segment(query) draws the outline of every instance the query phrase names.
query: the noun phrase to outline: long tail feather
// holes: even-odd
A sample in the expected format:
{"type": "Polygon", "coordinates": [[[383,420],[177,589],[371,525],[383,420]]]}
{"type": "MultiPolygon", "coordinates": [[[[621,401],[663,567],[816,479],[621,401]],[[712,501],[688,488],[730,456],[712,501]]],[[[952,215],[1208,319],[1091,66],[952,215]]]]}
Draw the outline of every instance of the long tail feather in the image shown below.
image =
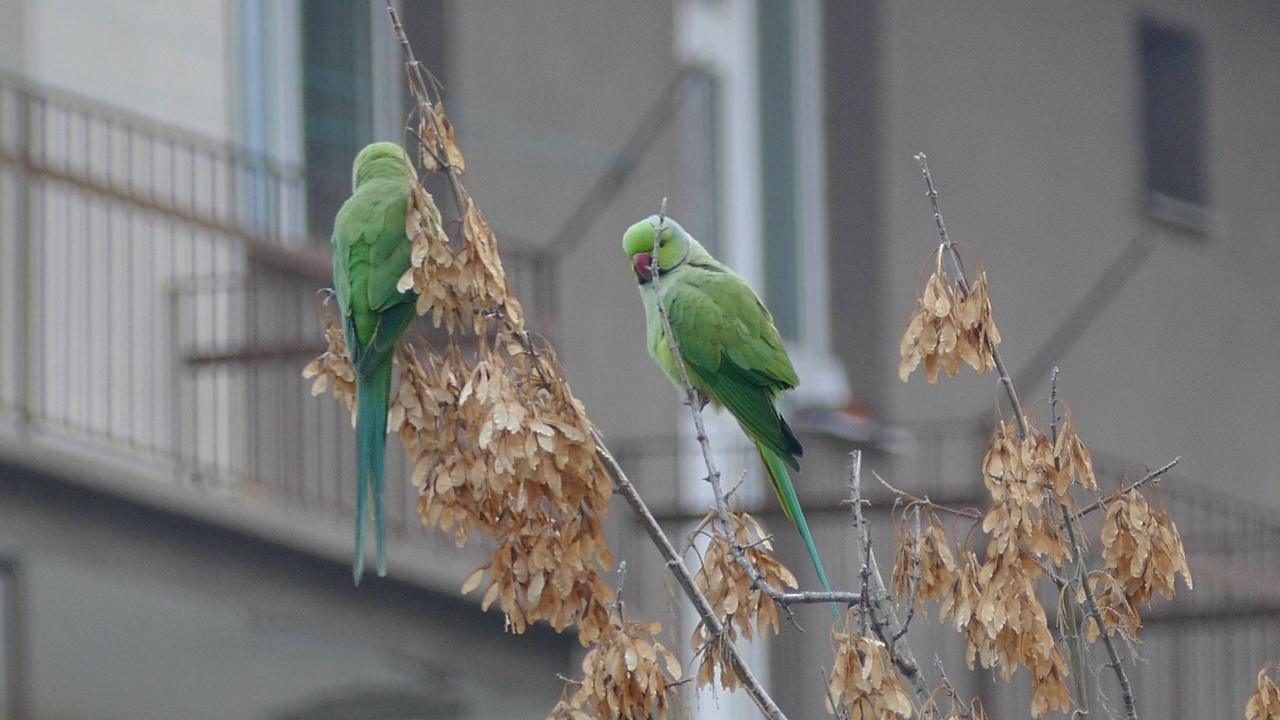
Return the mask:
{"type": "Polygon", "coordinates": [[[387,531],[384,504],[386,427],[392,372],[392,364],[390,358],[372,373],[357,380],[357,440],[358,470],[355,545],[353,565],[353,579],[357,585],[363,574],[365,528],[372,504],[376,543],[376,571],[379,576],[386,575],[386,539],[387,531]]]}
{"type": "MultiPolygon", "coordinates": [[[[756,446],[767,470],[768,475],[777,495],[785,515],[793,522],[802,538],[823,589],[828,592],[833,592],[821,561],[785,464],[772,450],[757,442],[756,446]]],[[[838,622],[841,618],[840,611],[836,604],[832,602],[831,607],[833,615],[838,622]]]]}

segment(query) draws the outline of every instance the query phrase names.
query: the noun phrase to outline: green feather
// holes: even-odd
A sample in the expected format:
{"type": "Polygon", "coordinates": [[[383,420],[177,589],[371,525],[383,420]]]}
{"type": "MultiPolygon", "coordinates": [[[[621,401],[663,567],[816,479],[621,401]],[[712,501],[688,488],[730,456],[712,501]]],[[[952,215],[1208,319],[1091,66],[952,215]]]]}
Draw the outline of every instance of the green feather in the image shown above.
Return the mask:
{"type": "Polygon", "coordinates": [[[386,428],[394,351],[398,340],[415,317],[415,295],[395,289],[399,279],[409,267],[411,248],[406,232],[406,220],[413,168],[403,150],[395,143],[374,143],[361,150],[353,164],[353,193],[337,213],[333,238],[335,290],[343,317],[344,336],[356,376],[357,414],[357,507],[353,578],[358,585],[363,572],[365,526],[371,512],[375,528],[377,573],[386,574],[386,522],[384,506],[386,428]]]}
{"type": "Polygon", "coordinates": [[[353,576],[357,584],[363,572],[365,528],[371,505],[377,541],[376,569],[379,576],[386,575],[386,523],[384,505],[382,500],[385,481],[386,426],[392,374],[392,364],[389,357],[384,364],[369,375],[357,376],[357,444],[358,470],[355,545],[353,565],[353,576]]]}
{"type": "MultiPolygon", "coordinates": [[[[776,493],[785,515],[792,521],[801,536],[823,589],[828,592],[832,590],[794,488],[785,465],[777,455],[766,447],[757,442],[756,447],[766,468],[767,474],[776,493]]],[[[830,603],[831,612],[837,621],[841,620],[839,608],[835,603],[830,603]]]]}

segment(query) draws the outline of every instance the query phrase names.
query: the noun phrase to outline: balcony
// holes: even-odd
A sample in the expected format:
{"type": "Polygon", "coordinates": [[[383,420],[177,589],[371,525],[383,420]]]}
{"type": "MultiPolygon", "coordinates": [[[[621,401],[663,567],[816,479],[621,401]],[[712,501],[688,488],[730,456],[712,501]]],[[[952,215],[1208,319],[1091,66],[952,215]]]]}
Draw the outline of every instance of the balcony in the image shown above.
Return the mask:
{"type": "MultiPolygon", "coordinates": [[[[329,285],[329,242],[306,236],[306,178],[301,168],[287,166],[90,101],[0,74],[0,255],[0,337],[0,459],[342,561],[349,556],[354,497],[355,442],[348,414],[330,398],[313,398],[299,371],[322,349],[318,290],[329,285]]],[[[389,484],[388,509],[393,569],[404,578],[455,593],[465,575],[488,557],[480,546],[456,552],[450,539],[422,527],[415,512],[416,490],[402,482],[389,484]]],[[[531,252],[505,248],[507,266],[536,327],[548,328],[552,264],[531,252]]],[[[408,477],[402,454],[391,452],[387,468],[391,477],[408,477]]]]}

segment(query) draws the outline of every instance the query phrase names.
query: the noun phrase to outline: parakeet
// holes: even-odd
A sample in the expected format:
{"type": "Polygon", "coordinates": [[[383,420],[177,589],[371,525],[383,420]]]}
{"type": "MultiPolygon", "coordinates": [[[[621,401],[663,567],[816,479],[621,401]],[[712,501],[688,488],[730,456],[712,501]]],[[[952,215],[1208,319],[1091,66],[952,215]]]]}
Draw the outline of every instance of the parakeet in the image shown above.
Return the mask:
{"type": "Polygon", "coordinates": [[[729,410],[755,445],[786,516],[795,524],[804,542],[824,590],[831,590],[787,469],[798,470],[802,447],[775,404],[783,391],[796,387],[799,381],[769,311],[743,278],[715,259],[674,220],[654,215],[631,226],[623,236],[623,248],[630,258],[646,310],[648,350],[657,363],[677,387],[684,387],[659,314],[653,279],[656,272],[661,299],[692,384],[708,400],[729,410]]]}
{"type": "Polygon", "coordinates": [[[397,281],[409,267],[411,248],[406,232],[406,219],[413,169],[406,152],[396,143],[380,142],[365,146],[354,159],[352,177],[353,193],[336,214],[333,235],[333,282],[342,317],[345,340],[356,377],[356,417],[358,468],[353,579],[358,584],[363,573],[365,527],[371,508],[375,527],[377,574],[386,574],[386,520],[383,501],[386,431],[395,344],[415,316],[416,295],[396,290],[397,281]]]}

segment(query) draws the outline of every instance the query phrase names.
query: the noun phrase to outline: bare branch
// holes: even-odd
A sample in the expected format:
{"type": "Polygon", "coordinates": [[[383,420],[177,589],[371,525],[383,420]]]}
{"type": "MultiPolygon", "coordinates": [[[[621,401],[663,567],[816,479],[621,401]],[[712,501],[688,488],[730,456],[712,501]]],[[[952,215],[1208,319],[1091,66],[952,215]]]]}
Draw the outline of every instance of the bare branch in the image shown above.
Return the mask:
{"type": "MultiPolygon", "coordinates": [[[[1078,514],[1074,514],[1047,489],[1045,493],[1051,504],[1060,512],[1070,548],[1077,567],[1076,576],[1066,581],[1068,591],[1073,585],[1084,595],[1088,613],[1101,628],[1105,627],[1095,597],[1085,581],[1087,575],[1084,548],[1077,526],[1078,514]]],[[[941,241],[941,247],[953,279],[963,297],[969,294],[969,285],[953,242],[948,237],[937,201],[938,194],[934,186],[924,152],[915,155],[923,175],[941,241]]],[[[1019,399],[1018,393],[996,346],[988,342],[992,357],[1017,423],[1019,440],[1028,438],[1029,425],[1019,399]]],[[[1112,668],[1121,689],[1127,720],[1136,720],[1137,716],[1130,684],[1111,636],[1104,632],[1101,636],[1110,661],[1108,667],[1112,668]]],[[[1056,443],[1058,434],[1057,421],[1056,368],[1054,368],[1051,403],[1052,409],[1052,440],[1056,443]]],[[[1064,636],[1065,642],[1077,644],[1069,650],[1075,656],[1084,656],[1079,634],[1064,636]]],[[[1082,711],[1087,713],[1087,697],[1077,677],[1077,699],[1082,711]]],[[[1055,457],[1055,466],[1061,467],[1055,457]]]]}
{"type": "MultiPolygon", "coordinates": [[[[938,206],[938,194],[935,188],[928,168],[926,155],[922,152],[915,156],[921,168],[944,253],[951,274],[957,285],[962,297],[967,297],[970,291],[968,282],[961,265],[959,255],[948,235],[938,206]]],[[[1002,385],[1019,426],[1019,437],[1026,437],[1028,429],[1027,422],[1016,389],[996,345],[988,343],[989,347],[1002,385]]]]}
{"type": "MultiPolygon", "coordinates": [[[[598,430],[592,429],[600,456],[613,477],[615,486],[635,514],[661,554],[678,584],[692,603],[702,622],[716,642],[726,638],[726,631],[707,599],[698,588],[691,573],[632,483],[607,447],[598,430]]],[[[750,668],[731,642],[719,642],[721,652],[749,695],[764,715],[774,720],[785,720],[785,716],[754,675],[750,668]]]]}
{"type": "Polygon", "coordinates": [[[1158,479],[1167,473],[1180,462],[1181,456],[1178,456],[1163,466],[1146,474],[1143,478],[1119,489],[1114,492],[1083,507],[1072,515],[1072,519],[1078,519],[1089,513],[1104,507],[1115,498],[1128,492],[1158,479]]]}
{"type": "Polygon", "coordinates": [[[849,499],[854,515],[859,554],[865,554],[867,559],[866,580],[870,584],[866,611],[871,617],[871,626],[878,639],[888,647],[896,669],[910,684],[918,706],[923,705],[930,697],[929,688],[914,657],[914,653],[901,632],[903,627],[876,563],[874,554],[870,549],[870,527],[862,512],[864,502],[861,496],[861,451],[854,450],[850,455],[849,486],[849,499]]]}

